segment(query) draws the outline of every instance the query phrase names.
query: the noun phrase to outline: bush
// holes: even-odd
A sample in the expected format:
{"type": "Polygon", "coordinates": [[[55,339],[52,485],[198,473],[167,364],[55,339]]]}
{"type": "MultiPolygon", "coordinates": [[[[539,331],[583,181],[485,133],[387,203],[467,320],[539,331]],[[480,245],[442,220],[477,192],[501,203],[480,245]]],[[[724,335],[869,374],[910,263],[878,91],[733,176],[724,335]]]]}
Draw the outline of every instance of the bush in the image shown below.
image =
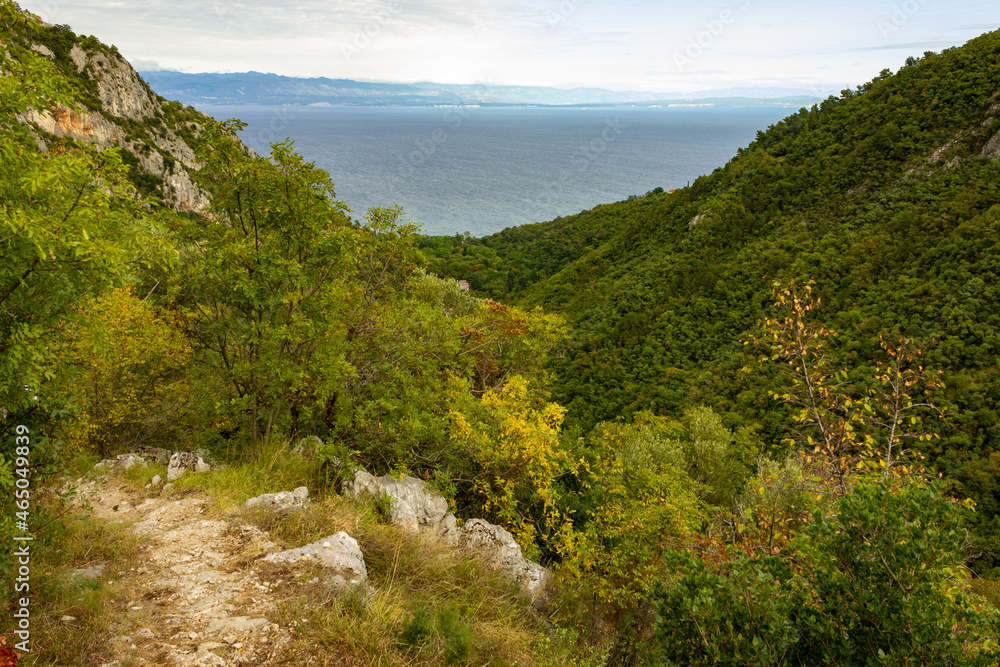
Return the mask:
{"type": "Polygon", "coordinates": [[[711,565],[685,556],[679,558],[679,576],[655,594],[658,616],[656,634],[659,657],[686,665],[995,665],[997,611],[981,609],[963,591],[967,576],[960,553],[966,534],[960,527],[960,510],[941,495],[939,486],[912,483],[895,491],[887,481],[860,485],[838,501],[833,517],[817,512],[794,541],[788,558],[742,554],[711,565]]]}
{"type": "Polygon", "coordinates": [[[187,341],[171,325],[168,315],[139,299],[126,287],[83,301],[77,310],[77,317],[51,351],[59,358],[62,368],[56,399],[69,405],[70,416],[66,426],[71,442],[79,448],[106,456],[155,437],[161,437],[177,429],[178,419],[187,409],[190,393],[185,370],[192,353],[187,341]]]}

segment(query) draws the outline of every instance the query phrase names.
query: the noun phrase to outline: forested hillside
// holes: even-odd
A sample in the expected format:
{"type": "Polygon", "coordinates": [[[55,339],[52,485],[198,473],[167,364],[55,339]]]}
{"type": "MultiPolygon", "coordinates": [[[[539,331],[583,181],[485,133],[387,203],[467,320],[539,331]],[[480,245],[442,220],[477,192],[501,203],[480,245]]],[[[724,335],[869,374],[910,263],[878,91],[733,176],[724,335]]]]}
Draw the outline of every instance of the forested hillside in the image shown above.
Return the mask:
{"type": "Polygon", "coordinates": [[[588,430],[596,423],[645,410],[672,416],[691,403],[710,405],[735,426],[758,423],[772,448],[780,439],[787,417],[768,393],[779,386],[767,372],[747,372],[757,353],[744,345],[770,306],[772,280],[814,281],[821,300],[818,319],[840,334],[831,351],[860,391],[872,380],[881,335],[911,338],[928,367],[943,371],[943,386],[932,398],[942,411],[928,427],[942,437],[919,445],[958,496],[970,496],[980,504],[976,518],[983,556],[972,565],[982,573],[1000,565],[1000,533],[994,533],[1000,504],[1000,375],[998,371],[1000,301],[1000,33],[990,33],[961,47],[910,59],[895,75],[887,70],[870,83],[794,115],[764,131],[724,167],[673,194],[655,193],[544,224],[514,228],[484,239],[429,239],[421,242],[438,273],[468,279],[477,292],[524,305],[541,304],[568,317],[572,339],[550,366],[556,376],[554,399],[569,409],[568,420],[588,430]]]}
{"type": "MultiPolygon", "coordinates": [[[[112,112],[135,73],[111,49],[0,2],[0,375],[0,542],[31,541],[31,620],[39,664],[101,664],[138,640],[128,613],[157,593],[78,577],[96,553],[139,566],[143,545],[74,505],[75,475],[100,460],[151,445],[195,462],[199,451],[226,465],[171,492],[215,494],[223,521],[246,516],[221,509],[260,494],[307,486],[314,510],[257,519],[294,550],[336,530],[360,528],[371,587],[342,590],[300,571],[262,569],[263,550],[232,565],[270,578],[262,584],[301,654],[270,647],[266,664],[499,665],[996,665],[1000,594],[992,579],[972,577],[966,559],[988,575],[1000,561],[997,506],[996,252],[1000,35],[934,55],[769,129],[724,168],[677,193],[655,192],[575,216],[482,239],[422,239],[397,206],[354,213],[337,200],[332,178],[281,141],[260,157],[237,141],[238,120],[218,123],[158,99],[142,122],[112,112]],[[346,498],[341,492],[360,469],[432,486],[458,517],[482,517],[510,531],[528,557],[549,568],[534,599],[487,576],[474,555],[445,555],[425,537],[394,530],[395,500],[346,498]],[[182,172],[204,196],[204,209],[183,206],[135,164],[133,148],[163,166],[178,118],[193,158],[182,172]],[[107,142],[92,133],[50,132],[58,115],[116,117],[130,133],[107,142]],[[102,62],[73,58],[82,42],[102,62]],[[476,289],[465,295],[450,273],[476,289]],[[142,151],[143,137],[166,141],[142,151]]],[[[241,643],[216,644],[163,627],[163,637],[238,665],[241,643]]],[[[13,582],[20,565],[4,550],[1,608],[27,608],[13,582]]],[[[141,469],[129,498],[162,493],[141,469]]],[[[234,524],[219,535],[238,542],[250,527],[234,524]]],[[[0,663],[20,658],[0,640],[0,663]]],[[[117,500],[106,513],[128,513],[117,500]]]]}

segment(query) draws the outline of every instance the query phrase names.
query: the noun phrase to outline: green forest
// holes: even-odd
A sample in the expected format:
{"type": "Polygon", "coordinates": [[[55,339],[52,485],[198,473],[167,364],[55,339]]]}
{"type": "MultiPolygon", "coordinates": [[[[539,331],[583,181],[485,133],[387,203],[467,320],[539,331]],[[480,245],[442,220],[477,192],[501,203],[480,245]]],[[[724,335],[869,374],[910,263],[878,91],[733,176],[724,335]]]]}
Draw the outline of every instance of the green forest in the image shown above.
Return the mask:
{"type": "MultiPolygon", "coordinates": [[[[212,197],[206,213],[178,212],[158,199],[159,182],[129,153],[57,137],[21,120],[30,109],[100,110],[96,83],[71,63],[74,46],[113,51],[0,1],[0,378],[0,543],[11,545],[18,515],[19,426],[31,432],[32,536],[53,562],[69,531],[63,478],[78,466],[146,445],[210,452],[234,465],[281,467],[301,436],[318,435],[323,444],[308,472],[310,489],[336,495],[348,461],[355,468],[421,477],[442,493],[459,516],[481,516],[506,527],[554,576],[543,612],[519,602],[532,633],[519,660],[454,627],[472,627],[484,603],[440,602],[436,627],[420,609],[365,620],[393,639],[385,654],[356,656],[351,664],[766,665],[997,665],[1000,592],[1000,374],[1000,31],[918,59],[759,132],[729,163],[677,192],[658,190],[572,216],[482,237],[425,237],[390,203],[357,216],[338,200],[330,175],[300,157],[288,140],[259,157],[238,142],[236,120],[221,123],[167,100],[149,123],[121,123],[148,144],[170,127],[197,151],[196,183],[212,197]],[[407,649],[423,623],[442,635],[460,636],[463,649],[426,656],[407,649]]],[[[2,559],[3,607],[14,598],[14,559],[2,559]]],[[[372,614],[364,605],[336,607],[337,614],[372,614]]],[[[63,609],[43,601],[37,615],[63,609]]]]}

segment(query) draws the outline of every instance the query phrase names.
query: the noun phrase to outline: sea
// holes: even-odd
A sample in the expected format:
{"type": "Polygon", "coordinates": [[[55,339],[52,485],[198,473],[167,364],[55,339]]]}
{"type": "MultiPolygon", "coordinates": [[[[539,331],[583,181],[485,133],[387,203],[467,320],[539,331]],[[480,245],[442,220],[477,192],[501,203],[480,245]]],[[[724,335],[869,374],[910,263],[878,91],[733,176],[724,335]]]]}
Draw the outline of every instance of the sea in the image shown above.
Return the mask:
{"type": "Polygon", "coordinates": [[[299,153],[330,174],[339,200],[351,207],[353,217],[361,221],[370,207],[400,204],[406,220],[418,223],[425,234],[485,236],[513,226],[550,220],[654,190],[679,188],[725,164],[760,132],[795,111],[783,108],[747,109],[700,107],[625,108],[374,107],[232,106],[199,105],[198,109],[218,119],[238,118],[247,125],[240,138],[258,154],[270,154],[270,144],[290,137],[299,153]]]}

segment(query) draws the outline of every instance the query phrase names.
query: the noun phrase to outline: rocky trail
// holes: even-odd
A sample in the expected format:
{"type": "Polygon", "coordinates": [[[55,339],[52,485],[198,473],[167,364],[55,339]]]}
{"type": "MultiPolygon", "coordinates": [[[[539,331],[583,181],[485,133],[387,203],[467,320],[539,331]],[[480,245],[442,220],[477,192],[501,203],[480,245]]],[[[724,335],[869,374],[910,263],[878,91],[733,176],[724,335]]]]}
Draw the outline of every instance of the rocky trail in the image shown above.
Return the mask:
{"type": "MultiPolygon", "coordinates": [[[[115,667],[125,661],[138,665],[226,666],[283,664],[277,660],[292,634],[268,618],[275,608],[268,594],[275,582],[265,580],[251,564],[260,556],[276,548],[263,532],[251,525],[237,525],[204,517],[209,498],[194,494],[177,499],[138,492],[115,480],[99,478],[82,480],[78,487],[81,500],[87,500],[96,518],[128,523],[132,532],[145,538],[140,565],[118,582],[126,589],[142,592],[127,604],[133,632],[118,637],[113,652],[120,659],[103,667],[115,667]]],[[[80,572],[81,576],[101,576],[101,566],[80,572]]]]}
{"type": "MultiPolygon", "coordinates": [[[[116,460],[105,461],[71,485],[76,491],[76,504],[97,519],[121,523],[140,540],[138,563],[126,572],[104,563],[75,571],[76,576],[102,580],[107,585],[127,593],[125,632],[117,633],[108,651],[113,657],[99,667],[159,665],[236,667],[242,665],[298,665],[290,646],[298,620],[285,617],[277,605],[282,593],[301,591],[303,586],[315,586],[340,593],[365,589],[369,598],[374,594],[359,543],[344,531],[309,544],[282,551],[265,531],[247,521],[242,511],[222,516],[211,497],[190,489],[173,488],[172,482],[185,473],[206,473],[214,469],[199,457],[186,453],[157,450],[119,456],[116,460]],[[164,464],[169,456],[168,483],[164,486],[158,476],[143,489],[111,471],[148,465],[147,459],[164,464]],[[116,582],[108,580],[107,571],[115,570],[116,582]]],[[[459,527],[445,499],[413,477],[375,477],[359,469],[344,486],[345,496],[389,497],[389,522],[411,533],[420,533],[446,546],[473,553],[520,583],[531,599],[538,599],[549,574],[542,567],[521,557],[521,549],[505,529],[475,518],[459,527]]],[[[278,513],[297,512],[310,503],[307,488],[268,494],[248,500],[244,505],[278,513]]],[[[352,664],[345,656],[325,656],[319,665],[352,664]]],[[[65,617],[62,622],[73,624],[76,619],[65,617]]]]}

